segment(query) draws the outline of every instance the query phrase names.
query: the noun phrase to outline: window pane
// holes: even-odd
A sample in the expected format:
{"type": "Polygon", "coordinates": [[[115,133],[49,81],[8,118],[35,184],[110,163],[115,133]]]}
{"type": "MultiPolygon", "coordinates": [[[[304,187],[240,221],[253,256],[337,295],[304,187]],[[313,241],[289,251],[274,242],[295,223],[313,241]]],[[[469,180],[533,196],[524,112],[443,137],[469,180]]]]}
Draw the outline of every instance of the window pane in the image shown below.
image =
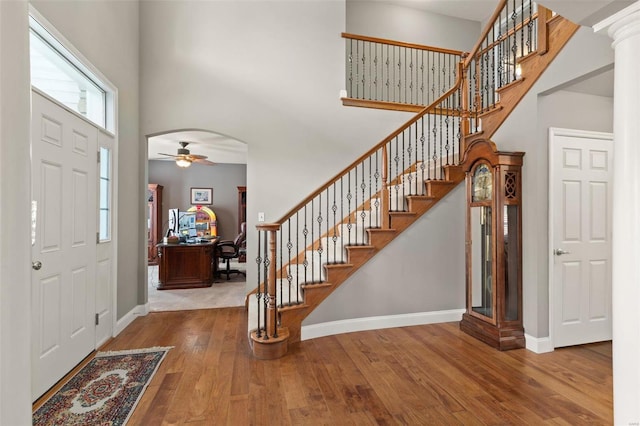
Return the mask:
{"type": "Polygon", "coordinates": [[[109,210],[109,181],[101,178],[100,183],[100,209],[109,210]]]}
{"type": "Polygon", "coordinates": [[[31,84],[69,108],[79,113],[100,126],[105,127],[105,117],[106,93],[96,84],[66,59],[55,49],[38,35],[32,28],[30,35],[31,84]]]}
{"type": "Polygon", "coordinates": [[[111,202],[111,193],[112,189],[111,180],[111,150],[104,147],[100,147],[100,177],[99,200],[100,210],[99,219],[100,223],[99,227],[100,237],[99,235],[100,241],[111,239],[110,229],[111,231],[111,213],[112,209],[111,202]]]}
{"type": "Polygon", "coordinates": [[[110,236],[110,211],[106,210],[100,210],[100,241],[108,240],[110,236]]]}

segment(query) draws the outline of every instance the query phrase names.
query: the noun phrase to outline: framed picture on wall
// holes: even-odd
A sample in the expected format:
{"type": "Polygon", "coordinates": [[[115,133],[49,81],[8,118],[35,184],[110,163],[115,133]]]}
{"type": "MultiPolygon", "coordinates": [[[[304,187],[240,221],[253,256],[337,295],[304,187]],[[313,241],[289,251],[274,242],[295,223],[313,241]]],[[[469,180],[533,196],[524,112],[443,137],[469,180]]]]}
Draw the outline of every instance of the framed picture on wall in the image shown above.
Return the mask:
{"type": "Polygon", "coordinates": [[[194,188],[192,187],[190,191],[190,199],[192,205],[212,205],[212,196],[213,188],[194,188]]]}

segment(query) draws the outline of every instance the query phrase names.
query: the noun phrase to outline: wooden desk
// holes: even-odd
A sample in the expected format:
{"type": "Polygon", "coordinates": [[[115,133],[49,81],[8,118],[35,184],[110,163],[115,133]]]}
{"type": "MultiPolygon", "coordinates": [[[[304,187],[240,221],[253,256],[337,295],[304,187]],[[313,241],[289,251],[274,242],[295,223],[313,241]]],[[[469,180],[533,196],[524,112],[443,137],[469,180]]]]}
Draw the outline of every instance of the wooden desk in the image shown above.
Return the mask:
{"type": "Polygon", "coordinates": [[[158,290],[169,289],[178,289],[204,287],[211,287],[217,272],[218,260],[216,254],[217,239],[207,243],[187,244],[183,243],[179,244],[166,244],[162,243],[157,245],[158,251],[159,279],[158,290]]]}

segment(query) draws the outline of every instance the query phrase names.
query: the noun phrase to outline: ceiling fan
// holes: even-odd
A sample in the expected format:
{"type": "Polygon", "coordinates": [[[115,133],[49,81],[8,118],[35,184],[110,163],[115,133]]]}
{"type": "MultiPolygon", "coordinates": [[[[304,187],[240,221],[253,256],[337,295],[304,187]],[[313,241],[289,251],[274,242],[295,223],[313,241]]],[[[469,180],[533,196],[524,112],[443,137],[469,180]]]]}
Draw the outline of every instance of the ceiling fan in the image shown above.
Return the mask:
{"type": "Polygon", "coordinates": [[[176,160],[176,165],[182,168],[186,168],[190,166],[193,162],[208,165],[212,165],[216,164],[208,160],[207,161],[207,156],[191,154],[189,149],[186,149],[190,142],[179,142],[182,148],[177,149],[177,155],[159,153],[159,155],[163,155],[175,158],[176,160]]]}

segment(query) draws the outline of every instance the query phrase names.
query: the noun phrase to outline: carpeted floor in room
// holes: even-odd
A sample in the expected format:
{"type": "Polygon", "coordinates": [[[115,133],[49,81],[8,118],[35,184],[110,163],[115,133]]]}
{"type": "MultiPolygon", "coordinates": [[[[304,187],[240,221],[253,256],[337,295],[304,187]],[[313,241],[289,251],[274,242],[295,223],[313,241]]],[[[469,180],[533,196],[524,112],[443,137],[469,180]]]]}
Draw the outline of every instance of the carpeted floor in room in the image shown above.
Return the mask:
{"type": "MultiPolygon", "coordinates": [[[[231,279],[227,281],[225,274],[217,278],[211,287],[203,288],[168,290],[158,290],[158,266],[149,266],[148,273],[148,294],[149,308],[150,312],[189,310],[244,306],[246,294],[246,278],[241,274],[232,274],[231,279]]],[[[246,270],[246,263],[231,262],[231,269],[246,270]]]]}

